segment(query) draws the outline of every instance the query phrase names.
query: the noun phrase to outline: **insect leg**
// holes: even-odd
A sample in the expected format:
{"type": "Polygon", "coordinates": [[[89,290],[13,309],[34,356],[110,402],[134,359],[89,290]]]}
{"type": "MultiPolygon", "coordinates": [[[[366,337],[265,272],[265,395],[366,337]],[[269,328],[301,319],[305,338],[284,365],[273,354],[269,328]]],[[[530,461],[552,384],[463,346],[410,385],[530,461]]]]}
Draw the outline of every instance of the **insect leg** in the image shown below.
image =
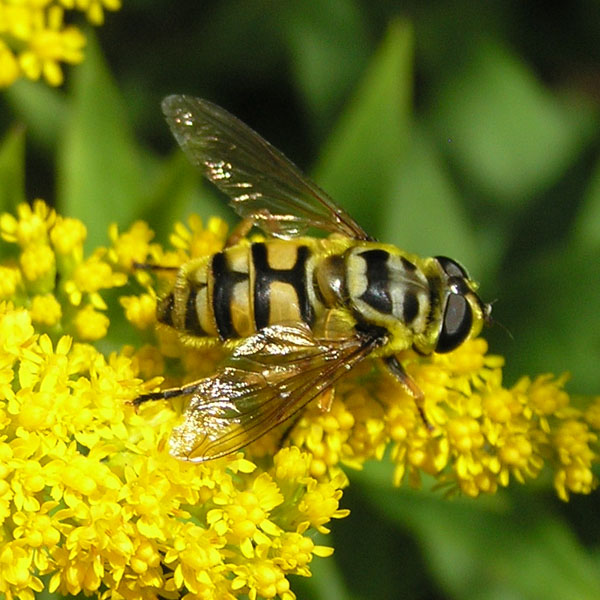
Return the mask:
{"type": "Polygon", "coordinates": [[[267,208],[257,210],[250,216],[244,218],[232,231],[225,244],[226,248],[237,244],[249,233],[253,226],[256,226],[263,229],[267,229],[270,235],[278,235],[282,234],[282,230],[277,220],[267,208]]]}
{"type": "Polygon", "coordinates": [[[147,401],[160,400],[191,394],[197,390],[197,382],[185,386],[167,389],[156,392],[153,392],[141,395],[131,401],[131,404],[137,407],[141,404],[147,401]]]}
{"type": "Polygon", "coordinates": [[[331,386],[324,391],[317,399],[318,406],[321,412],[325,413],[330,411],[335,395],[335,387],[331,386]]]}
{"type": "Polygon", "coordinates": [[[180,267],[174,266],[164,266],[155,264],[147,263],[142,263],[135,261],[131,264],[134,269],[144,270],[161,271],[178,271],[180,267]]]}
{"type": "Polygon", "coordinates": [[[406,372],[404,368],[395,355],[384,358],[384,362],[392,374],[403,386],[408,393],[413,397],[419,413],[423,422],[427,429],[431,431],[433,427],[427,418],[424,407],[425,397],[422,391],[415,382],[406,372]]]}
{"type": "Polygon", "coordinates": [[[226,241],[225,246],[226,248],[238,244],[250,231],[254,225],[253,219],[249,217],[246,217],[232,230],[226,241]]]}

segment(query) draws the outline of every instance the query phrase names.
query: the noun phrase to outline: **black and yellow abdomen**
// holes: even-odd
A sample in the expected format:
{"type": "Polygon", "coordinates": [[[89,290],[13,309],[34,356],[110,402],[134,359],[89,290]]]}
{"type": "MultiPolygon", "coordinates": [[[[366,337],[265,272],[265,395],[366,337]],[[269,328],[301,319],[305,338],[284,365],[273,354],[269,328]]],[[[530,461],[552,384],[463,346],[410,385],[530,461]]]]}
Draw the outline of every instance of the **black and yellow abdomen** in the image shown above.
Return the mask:
{"type": "Polygon", "coordinates": [[[173,327],[186,337],[199,339],[232,340],[244,338],[265,327],[276,323],[301,321],[311,326],[322,306],[315,294],[313,283],[313,273],[319,253],[317,240],[308,238],[293,241],[275,240],[253,243],[240,243],[211,256],[190,261],[182,266],[173,289],[159,304],[158,313],[159,322],[173,327]]]}

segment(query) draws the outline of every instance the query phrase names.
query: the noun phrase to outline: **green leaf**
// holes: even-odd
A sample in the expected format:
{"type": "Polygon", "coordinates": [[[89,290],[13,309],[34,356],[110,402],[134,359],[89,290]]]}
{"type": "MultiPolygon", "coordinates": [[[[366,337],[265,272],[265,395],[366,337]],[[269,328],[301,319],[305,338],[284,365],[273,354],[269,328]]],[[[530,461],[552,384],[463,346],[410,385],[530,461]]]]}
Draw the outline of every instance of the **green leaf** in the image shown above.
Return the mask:
{"type": "Polygon", "coordinates": [[[412,531],[429,563],[432,575],[450,596],[468,600],[507,598],[557,600],[596,599],[600,583],[600,574],[594,562],[569,531],[564,522],[546,509],[530,495],[523,502],[505,495],[488,498],[444,500],[438,495],[423,491],[393,490],[381,475],[390,469],[384,465],[371,465],[357,476],[362,489],[375,508],[381,511],[400,528],[408,528],[412,531]]]}
{"type": "Polygon", "coordinates": [[[440,140],[452,139],[452,144],[447,146],[449,156],[460,166],[465,176],[485,193],[506,203],[514,205],[553,184],[583,149],[593,133],[594,116],[586,106],[574,101],[563,102],[554,97],[538,82],[525,64],[500,43],[486,39],[476,45],[463,71],[449,80],[438,95],[439,101],[432,111],[433,118],[440,140]]]}
{"type": "Polygon", "coordinates": [[[18,81],[6,90],[5,94],[15,113],[28,127],[28,137],[49,149],[53,149],[56,139],[65,126],[68,114],[64,93],[40,82],[34,82],[23,79],[18,81]]]}
{"type": "Polygon", "coordinates": [[[85,62],[74,72],[73,99],[70,116],[59,149],[57,205],[61,213],[81,219],[88,229],[88,248],[106,243],[108,225],[115,221],[124,226],[129,224],[138,210],[137,204],[143,196],[145,176],[140,155],[115,83],[109,73],[94,38],[90,33],[85,62]]]}
{"type": "Polygon", "coordinates": [[[475,274],[484,264],[484,256],[476,241],[473,229],[457,191],[433,145],[419,128],[414,127],[411,139],[410,151],[406,152],[395,178],[395,185],[385,212],[386,219],[381,229],[381,240],[392,241],[403,248],[425,256],[448,255],[467,265],[475,274]]]}
{"type": "MultiPolygon", "coordinates": [[[[322,558],[316,557],[310,564],[312,576],[309,578],[297,577],[291,578],[291,586],[293,590],[298,598],[311,598],[311,600],[329,600],[333,598],[337,600],[348,600],[353,597],[349,593],[344,581],[344,578],[338,567],[334,558],[322,558]]],[[[333,546],[333,540],[328,537],[323,538],[320,533],[315,541],[315,544],[333,546]]]]}
{"type": "Polygon", "coordinates": [[[383,42],[374,57],[363,80],[324,149],[314,178],[370,233],[376,235],[385,220],[385,208],[390,196],[390,190],[395,181],[395,174],[402,162],[409,129],[412,77],[413,35],[411,26],[405,21],[396,21],[391,25],[383,42]]]}
{"type": "Polygon", "coordinates": [[[301,3],[286,3],[281,6],[284,18],[280,19],[285,29],[284,39],[290,49],[292,67],[295,75],[294,79],[299,88],[309,112],[311,125],[327,122],[350,91],[349,87],[357,80],[369,57],[370,47],[367,41],[366,21],[356,2],[349,0],[334,0],[324,3],[320,0],[306,0],[301,3]]]}
{"type": "Polygon", "coordinates": [[[600,163],[598,163],[589,183],[588,189],[578,215],[574,228],[573,241],[583,247],[592,248],[600,248],[600,163]]]}
{"type": "Polygon", "coordinates": [[[515,340],[510,340],[504,335],[496,336],[495,351],[504,354],[507,358],[505,373],[507,381],[511,382],[524,373],[533,375],[549,372],[560,374],[566,371],[573,375],[573,382],[568,386],[571,391],[587,394],[598,394],[598,365],[600,361],[600,327],[598,313],[600,302],[600,278],[597,273],[600,262],[600,248],[578,247],[570,251],[562,248],[523,265],[511,273],[510,288],[505,287],[499,311],[505,311],[510,317],[509,325],[515,340]]]}
{"type": "Polygon", "coordinates": [[[24,167],[25,155],[25,128],[21,126],[16,126],[11,129],[2,141],[0,148],[0,211],[13,211],[18,204],[26,200],[25,189],[25,171],[24,167]]]}
{"type": "Polygon", "coordinates": [[[171,160],[165,161],[159,168],[159,173],[156,183],[153,187],[153,191],[149,196],[139,217],[148,222],[157,235],[157,239],[166,242],[175,222],[184,220],[187,214],[195,213],[206,219],[212,216],[218,216],[229,222],[234,221],[234,216],[225,201],[216,197],[211,185],[204,181],[200,172],[196,167],[191,165],[182,151],[177,147],[171,160]]]}

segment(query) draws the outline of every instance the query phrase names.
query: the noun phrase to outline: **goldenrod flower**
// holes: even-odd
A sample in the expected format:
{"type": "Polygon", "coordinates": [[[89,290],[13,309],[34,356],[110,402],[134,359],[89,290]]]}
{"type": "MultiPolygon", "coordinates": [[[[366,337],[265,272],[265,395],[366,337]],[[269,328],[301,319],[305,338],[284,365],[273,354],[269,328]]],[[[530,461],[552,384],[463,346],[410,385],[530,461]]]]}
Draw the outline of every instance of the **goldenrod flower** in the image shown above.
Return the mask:
{"type": "Polygon", "coordinates": [[[0,0],[0,87],[9,86],[20,77],[37,80],[42,76],[48,84],[55,86],[63,83],[63,74],[61,64],[77,64],[83,60],[83,49],[85,45],[85,37],[77,27],[65,24],[64,11],[82,11],[93,25],[103,24],[105,10],[119,10],[121,0],[79,0],[75,2],[67,0],[0,0]]]}
{"type": "Polygon", "coordinates": [[[154,234],[146,222],[137,221],[124,233],[120,234],[116,224],[112,224],[109,228],[109,235],[112,245],[109,251],[109,259],[114,263],[118,264],[122,269],[131,270],[134,263],[142,264],[146,258],[158,249],[158,245],[151,245],[154,234]]]}
{"type": "Polygon", "coordinates": [[[136,327],[140,329],[146,329],[155,324],[156,320],[155,316],[156,312],[156,299],[153,294],[145,293],[139,296],[121,297],[120,301],[125,310],[125,314],[128,321],[136,327]]]}
{"type": "Polygon", "coordinates": [[[23,203],[17,207],[17,216],[7,213],[3,213],[0,217],[0,234],[3,239],[8,242],[17,243],[21,248],[25,248],[30,245],[47,243],[48,234],[48,230],[52,228],[56,220],[56,212],[40,199],[36,199],[33,203],[33,206],[23,203]]]}
{"type": "Polygon", "coordinates": [[[103,290],[123,285],[135,262],[157,264],[156,257],[187,259],[188,253],[213,252],[222,248],[227,227],[213,219],[205,230],[196,219],[176,228],[173,251],[159,248],[146,224],[138,223],[123,233],[111,226],[111,247],[84,254],[85,226],[77,220],[60,218],[39,201],[33,208],[21,205],[16,216],[0,215],[0,233],[6,242],[18,245],[18,261],[0,267],[7,276],[0,305],[0,522],[4,529],[0,560],[0,595],[31,600],[39,592],[121,598],[166,597],[295,599],[289,580],[291,574],[309,576],[312,558],[329,556],[333,549],[314,544],[314,532],[327,532],[331,520],[349,514],[341,505],[342,491],[349,481],[340,466],[360,467],[367,459],[381,459],[387,451],[395,466],[394,481],[419,485],[421,473],[431,474],[443,486],[473,496],[496,491],[498,487],[535,478],[544,466],[553,468],[556,491],[566,501],[571,493],[588,493],[597,484],[591,470],[599,455],[600,397],[581,409],[574,406],[564,388],[566,377],[521,378],[513,387],[502,386],[502,359],[488,354],[484,339],[471,340],[451,354],[423,358],[408,352],[401,359],[426,396],[426,411],[434,431],[427,430],[410,396],[391,378],[368,361],[339,383],[327,413],[314,403],[306,409],[282,449],[276,431],[239,453],[198,465],[177,460],[168,454],[168,439],[182,408],[175,402],[148,403],[138,413],[128,402],[170,377],[174,382],[192,379],[211,369],[217,357],[184,347],[166,327],[153,334],[155,292],[149,285],[154,274],[129,278],[140,294],[119,299],[132,326],[131,339],[139,348],[128,345],[107,356],[85,341],[103,338],[119,305],[109,307],[103,290]],[[26,254],[33,252],[50,253],[58,277],[51,281],[42,274],[31,279],[26,254]],[[165,371],[178,355],[178,371],[165,371]]]}
{"type": "Polygon", "coordinates": [[[224,239],[227,232],[227,225],[222,219],[216,218],[210,218],[206,227],[203,226],[202,219],[197,215],[191,215],[188,219],[188,227],[182,223],[175,224],[174,233],[170,236],[170,241],[173,246],[184,252],[180,255],[185,258],[191,258],[209,255],[217,252],[222,248],[224,239]]]}
{"type": "Polygon", "coordinates": [[[50,294],[46,294],[44,295],[38,295],[33,297],[31,303],[30,312],[32,320],[35,323],[49,327],[56,325],[60,320],[62,316],[62,309],[60,304],[54,295],[50,294]]]}
{"type": "Polygon", "coordinates": [[[7,299],[12,298],[16,295],[22,279],[22,274],[20,269],[15,266],[10,266],[0,266],[0,299],[7,299]]]}
{"type": "Polygon", "coordinates": [[[95,341],[104,337],[107,333],[109,324],[109,320],[106,315],[95,310],[92,305],[88,305],[78,311],[74,319],[75,330],[81,340],[90,341],[95,341]]]}
{"type": "Polygon", "coordinates": [[[60,258],[64,261],[64,257],[70,257],[75,261],[82,261],[83,243],[87,236],[87,229],[81,221],[71,218],[66,218],[58,216],[50,231],[50,237],[53,249],[60,258]]]}
{"type": "Polygon", "coordinates": [[[20,257],[20,265],[22,274],[29,288],[41,292],[45,292],[51,290],[54,286],[54,280],[56,272],[55,267],[55,256],[53,251],[48,245],[41,243],[36,243],[25,246],[22,251],[20,257]]]}

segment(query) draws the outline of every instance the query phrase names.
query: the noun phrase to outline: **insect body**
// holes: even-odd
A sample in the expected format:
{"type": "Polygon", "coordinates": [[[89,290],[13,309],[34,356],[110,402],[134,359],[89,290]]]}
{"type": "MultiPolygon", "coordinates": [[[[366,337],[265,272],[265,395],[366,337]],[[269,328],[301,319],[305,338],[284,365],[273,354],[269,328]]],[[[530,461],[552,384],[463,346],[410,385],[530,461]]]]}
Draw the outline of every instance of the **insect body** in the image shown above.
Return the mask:
{"type": "Polygon", "coordinates": [[[186,394],[192,396],[183,424],[172,432],[171,453],[193,461],[208,460],[238,450],[298,412],[311,400],[332,386],[347,370],[368,356],[382,358],[396,377],[413,393],[423,416],[422,394],[403,369],[395,354],[411,347],[422,355],[450,351],[479,332],[484,322],[489,321],[491,308],[477,297],[475,286],[461,266],[448,257],[421,258],[372,239],[360,226],[276,149],[228,112],[206,101],[185,96],[169,96],[161,105],[174,136],[192,162],[200,167],[207,178],[229,196],[232,207],[245,220],[222,252],[189,261],[180,268],[174,287],[158,304],[158,321],[177,330],[186,344],[197,345],[213,342],[227,344],[233,351],[214,375],[182,387],[140,396],[134,403],[186,394]],[[251,243],[241,235],[255,225],[267,235],[266,240],[251,243]],[[302,235],[311,227],[331,234],[323,239],[302,235]]]}

